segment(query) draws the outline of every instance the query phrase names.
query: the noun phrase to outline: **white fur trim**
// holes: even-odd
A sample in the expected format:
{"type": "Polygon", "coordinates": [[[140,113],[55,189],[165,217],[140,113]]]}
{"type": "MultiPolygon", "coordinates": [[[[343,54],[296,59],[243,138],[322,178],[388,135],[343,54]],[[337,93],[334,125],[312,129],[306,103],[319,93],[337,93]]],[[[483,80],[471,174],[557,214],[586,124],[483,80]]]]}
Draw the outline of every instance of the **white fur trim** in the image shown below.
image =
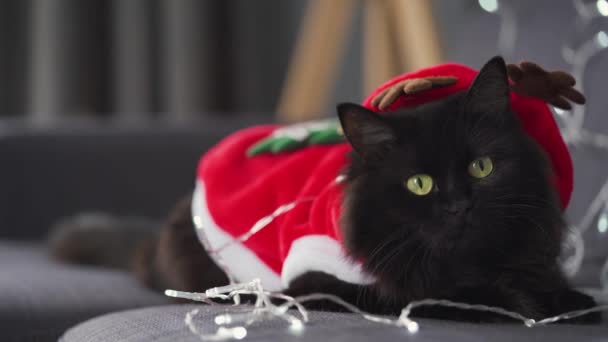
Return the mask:
{"type": "Polygon", "coordinates": [[[287,257],[284,262],[281,274],[281,279],[284,287],[288,287],[289,283],[299,276],[311,271],[320,271],[332,275],[341,280],[349,283],[360,284],[369,284],[375,281],[371,276],[364,273],[360,265],[346,255],[343,250],[341,245],[335,240],[325,235],[310,235],[299,238],[293,242],[287,257]]]}
{"type": "Polygon", "coordinates": [[[216,262],[225,272],[234,277],[236,281],[249,281],[256,278],[260,279],[263,286],[266,290],[273,291],[279,291],[283,289],[279,276],[254,254],[254,253],[233,237],[224,231],[215,223],[208,210],[204,183],[200,180],[197,180],[196,187],[193,195],[192,208],[193,221],[199,238],[208,251],[212,251],[224,246],[218,253],[210,253],[216,262]]]}

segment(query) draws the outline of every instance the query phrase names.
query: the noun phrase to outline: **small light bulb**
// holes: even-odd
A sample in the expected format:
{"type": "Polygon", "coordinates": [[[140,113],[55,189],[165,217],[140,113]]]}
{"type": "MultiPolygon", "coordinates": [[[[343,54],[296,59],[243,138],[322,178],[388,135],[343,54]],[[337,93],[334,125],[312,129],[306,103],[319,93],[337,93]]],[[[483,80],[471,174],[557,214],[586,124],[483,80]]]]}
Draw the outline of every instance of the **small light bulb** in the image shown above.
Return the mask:
{"type": "Polygon", "coordinates": [[[240,340],[246,337],[247,333],[247,330],[243,327],[236,327],[232,329],[232,336],[236,339],[240,340]]]}
{"type": "Polygon", "coordinates": [[[606,207],[602,213],[599,216],[597,224],[597,228],[600,233],[606,233],[608,230],[608,207],[606,207]]]}
{"type": "Polygon", "coordinates": [[[304,325],[303,325],[302,321],[298,320],[294,320],[290,322],[289,330],[290,332],[297,335],[301,333],[304,329],[304,325]]]}
{"type": "Polygon", "coordinates": [[[608,34],[604,31],[599,31],[596,36],[596,40],[598,44],[601,48],[605,48],[608,47],[608,34]]]}
{"type": "Polygon", "coordinates": [[[608,1],[606,0],[597,0],[596,5],[597,10],[601,16],[608,16],[608,1]]]}
{"type": "Polygon", "coordinates": [[[566,113],[566,111],[562,109],[557,107],[553,107],[554,111],[557,115],[562,116],[566,113]]]}
{"type": "Polygon", "coordinates": [[[193,221],[196,228],[201,229],[203,226],[203,221],[201,217],[197,215],[193,217],[193,221]]]}
{"type": "Polygon", "coordinates": [[[499,5],[497,0],[478,0],[478,2],[481,8],[487,12],[492,13],[496,12],[498,9],[499,5]]]}
{"type": "Polygon", "coordinates": [[[214,320],[216,325],[224,325],[232,323],[232,317],[228,314],[222,314],[224,315],[220,315],[216,316],[214,320]]]}
{"type": "Polygon", "coordinates": [[[419,330],[419,326],[417,322],[413,321],[409,321],[406,323],[406,327],[411,334],[414,334],[418,332],[419,330]]]}

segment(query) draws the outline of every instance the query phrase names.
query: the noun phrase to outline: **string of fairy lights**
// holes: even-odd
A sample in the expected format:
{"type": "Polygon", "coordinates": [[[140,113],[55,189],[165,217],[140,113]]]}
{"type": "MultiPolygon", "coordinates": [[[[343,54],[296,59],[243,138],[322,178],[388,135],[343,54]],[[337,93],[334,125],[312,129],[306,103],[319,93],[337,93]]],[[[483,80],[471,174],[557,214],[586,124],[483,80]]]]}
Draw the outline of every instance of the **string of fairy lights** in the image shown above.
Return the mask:
{"type": "MultiPolygon", "coordinates": [[[[585,83],[585,76],[588,71],[589,62],[608,48],[608,0],[573,0],[572,5],[577,15],[574,27],[575,39],[565,43],[562,49],[562,57],[571,67],[571,72],[577,82],[577,90],[583,90],[585,83]]],[[[573,276],[580,270],[585,254],[584,234],[595,225],[597,232],[603,235],[608,234],[608,173],[604,183],[586,211],[578,221],[572,224],[571,231],[565,242],[566,249],[562,265],[565,271],[569,276],[573,276]]],[[[608,152],[608,135],[591,131],[585,128],[586,107],[582,106],[575,106],[571,112],[565,111],[558,108],[553,108],[561,125],[562,134],[566,142],[573,148],[593,147],[602,152],[608,152]]],[[[512,56],[516,40],[517,22],[515,12],[510,2],[495,0],[478,0],[479,6],[487,12],[496,14],[501,18],[499,32],[498,49],[502,55],[512,56]]],[[[600,275],[600,280],[604,292],[608,296],[608,258],[600,275]]]]}
{"type": "MultiPolygon", "coordinates": [[[[591,34],[582,39],[582,43],[578,44],[574,43],[565,45],[562,51],[563,58],[572,66],[572,74],[576,79],[579,88],[584,88],[586,74],[590,60],[606,50],[608,46],[608,0],[591,1],[575,0],[573,3],[578,16],[576,29],[581,32],[587,32],[594,21],[601,21],[603,25],[599,25],[599,29],[591,30],[591,34]]],[[[582,145],[590,145],[604,152],[608,152],[608,135],[589,131],[584,127],[586,108],[582,106],[576,106],[570,115],[558,112],[565,124],[564,135],[566,141],[576,147],[582,145]]],[[[594,222],[598,233],[606,235],[608,228],[608,173],[605,180],[598,193],[575,228],[579,230],[578,238],[582,240],[583,234],[593,226],[594,222]]],[[[600,280],[604,292],[608,292],[608,258],[600,274],[600,280]]],[[[576,245],[582,250],[579,254],[584,255],[584,242],[580,241],[576,245]]],[[[578,262],[577,271],[582,263],[578,262]]]]}
{"type": "MultiPolygon", "coordinates": [[[[420,328],[420,324],[410,317],[411,310],[420,306],[441,306],[499,314],[521,322],[527,327],[545,325],[595,312],[608,310],[608,305],[600,305],[589,309],[565,313],[540,320],[535,320],[501,308],[448,301],[440,299],[428,299],[412,302],[404,308],[398,317],[390,318],[367,313],[333,295],[318,293],[296,298],[266,291],[258,279],[245,283],[237,283],[209,289],[203,293],[195,293],[172,290],[164,291],[167,296],[218,305],[213,300],[231,300],[236,306],[230,306],[230,312],[216,315],[213,321],[218,329],[211,332],[202,332],[195,321],[201,310],[195,309],[187,312],[184,319],[185,326],[202,341],[240,340],[246,338],[252,326],[262,321],[274,319],[284,321],[290,334],[298,335],[303,333],[310,316],[303,303],[319,300],[331,301],[358,315],[363,319],[388,326],[401,327],[414,335],[420,328]],[[255,299],[253,306],[239,306],[242,295],[252,295],[255,299]]],[[[570,64],[572,74],[577,81],[577,89],[583,90],[590,60],[608,49],[608,0],[572,0],[577,14],[576,31],[587,32],[594,21],[600,20],[606,24],[606,30],[598,29],[574,42],[565,44],[562,50],[563,59],[570,64]]],[[[581,218],[571,225],[571,233],[565,241],[565,253],[562,263],[565,273],[572,277],[580,270],[585,253],[584,233],[593,227],[601,234],[608,234],[608,173],[605,181],[581,218]]],[[[571,112],[554,108],[565,140],[573,148],[591,146],[602,152],[608,152],[608,135],[589,130],[584,126],[586,115],[585,107],[576,105],[571,112]]],[[[498,15],[501,23],[498,38],[498,50],[504,56],[511,57],[517,40],[517,16],[511,2],[495,0],[478,0],[478,4],[484,11],[498,15]]],[[[298,203],[291,203],[281,207],[280,213],[274,213],[259,220],[249,231],[234,241],[243,242],[257,232],[264,228],[278,216],[294,208],[298,203]]],[[[608,257],[599,276],[604,295],[608,295],[608,257]]]]}

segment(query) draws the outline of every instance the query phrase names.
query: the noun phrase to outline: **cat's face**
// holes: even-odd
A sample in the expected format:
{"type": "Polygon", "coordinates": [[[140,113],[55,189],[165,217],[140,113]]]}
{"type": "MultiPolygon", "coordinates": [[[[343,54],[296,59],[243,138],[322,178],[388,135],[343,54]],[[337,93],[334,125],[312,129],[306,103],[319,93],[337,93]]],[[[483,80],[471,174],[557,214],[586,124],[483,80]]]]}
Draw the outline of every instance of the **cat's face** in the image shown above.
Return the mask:
{"type": "Polygon", "coordinates": [[[506,263],[520,255],[536,253],[533,258],[557,257],[562,228],[560,211],[550,179],[550,170],[541,150],[522,130],[517,118],[509,109],[509,91],[504,60],[492,59],[482,70],[469,90],[444,100],[405,111],[377,114],[356,105],[339,105],[340,118],[346,136],[355,151],[349,171],[342,226],[348,250],[363,260],[366,268],[377,276],[398,283],[424,277],[425,267],[465,267],[484,268],[496,263],[506,263]]]}

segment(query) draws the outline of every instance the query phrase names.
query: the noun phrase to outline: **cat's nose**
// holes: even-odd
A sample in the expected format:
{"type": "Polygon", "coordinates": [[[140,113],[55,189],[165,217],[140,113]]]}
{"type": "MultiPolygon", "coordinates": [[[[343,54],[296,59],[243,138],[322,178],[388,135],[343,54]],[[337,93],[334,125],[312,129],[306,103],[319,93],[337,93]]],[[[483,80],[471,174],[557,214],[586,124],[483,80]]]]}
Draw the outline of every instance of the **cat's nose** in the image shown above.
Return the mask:
{"type": "Polygon", "coordinates": [[[470,201],[466,200],[460,200],[458,201],[453,201],[444,205],[444,209],[448,214],[453,215],[459,215],[463,214],[467,212],[471,209],[471,205],[470,201]]]}

